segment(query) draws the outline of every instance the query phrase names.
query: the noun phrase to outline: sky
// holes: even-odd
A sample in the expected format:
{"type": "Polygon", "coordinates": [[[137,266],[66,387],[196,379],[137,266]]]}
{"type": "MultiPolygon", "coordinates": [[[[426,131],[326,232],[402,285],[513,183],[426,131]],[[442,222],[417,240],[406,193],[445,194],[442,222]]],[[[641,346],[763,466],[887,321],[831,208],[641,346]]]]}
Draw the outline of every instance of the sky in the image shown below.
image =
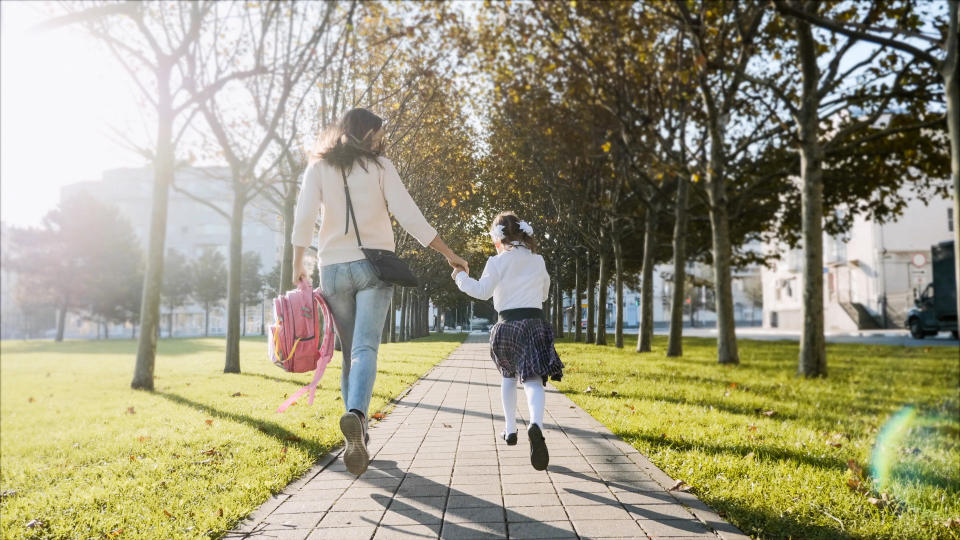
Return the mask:
{"type": "Polygon", "coordinates": [[[116,143],[110,127],[124,128],[126,119],[140,117],[128,78],[121,68],[100,45],[78,28],[64,28],[51,31],[38,31],[33,28],[47,17],[40,2],[18,2],[2,1],[0,5],[0,219],[11,225],[38,225],[45,213],[57,205],[61,186],[79,181],[99,179],[105,169],[144,165],[144,159],[116,143]]]}

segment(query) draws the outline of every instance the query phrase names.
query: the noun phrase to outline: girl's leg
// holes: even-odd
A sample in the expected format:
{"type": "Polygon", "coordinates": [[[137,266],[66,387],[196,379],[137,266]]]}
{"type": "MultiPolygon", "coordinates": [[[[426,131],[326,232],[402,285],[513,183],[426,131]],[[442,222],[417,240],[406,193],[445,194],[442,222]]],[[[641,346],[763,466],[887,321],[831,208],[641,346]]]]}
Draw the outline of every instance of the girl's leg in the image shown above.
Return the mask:
{"type": "Polygon", "coordinates": [[[542,428],[545,403],[545,393],[541,378],[538,377],[531,380],[524,382],[524,388],[527,399],[528,407],[530,416],[529,421],[530,424],[535,424],[542,428]]]}
{"type": "Polygon", "coordinates": [[[505,433],[508,435],[517,431],[516,422],[517,388],[517,378],[502,378],[501,393],[504,414],[505,426],[505,433]]]}

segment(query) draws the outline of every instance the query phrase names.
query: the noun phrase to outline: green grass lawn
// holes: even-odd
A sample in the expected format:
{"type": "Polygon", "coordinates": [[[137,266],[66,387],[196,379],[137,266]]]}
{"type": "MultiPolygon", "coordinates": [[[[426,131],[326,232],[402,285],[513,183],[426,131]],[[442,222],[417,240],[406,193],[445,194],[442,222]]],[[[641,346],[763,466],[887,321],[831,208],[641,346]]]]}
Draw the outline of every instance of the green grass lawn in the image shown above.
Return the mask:
{"type": "MultiPolygon", "coordinates": [[[[161,340],[156,365],[156,392],[131,391],[135,341],[3,342],[0,363],[0,485],[3,494],[0,518],[1,538],[175,538],[216,536],[230,528],[268,498],[304,472],[328,450],[342,442],[337,422],[343,410],[339,397],[340,353],[329,365],[312,407],[305,398],[282,414],[274,412],[286,396],[308,382],[313,374],[287,374],[267,360],[264,338],[246,338],[241,341],[241,374],[223,374],[223,339],[161,340]],[[34,519],[44,525],[27,526],[34,519]]],[[[407,343],[383,345],[371,411],[378,411],[462,342],[464,334],[435,335],[407,343]]]]}
{"type": "Polygon", "coordinates": [[[951,529],[943,525],[949,518],[960,518],[960,410],[958,404],[960,353],[953,347],[913,348],[859,345],[828,345],[828,379],[808,380],[795,376],[798,345],[794,342],[740,341],[741,365],[724,367],[715,361],[715,339],[686,339],[683,358],[665,358],[666,338],[656,337],[653,353],[637,354],[630,339],[625,350],[566,342],[556,346],[567,368],[563,381],[556,386],[675,479],[686,481],[697,496],[751,536],[763,538],[960,538],[960,523],[951,529]],[[891,502],[881,509],[867,499],[887,493],[891,502]],[[864,470],[859,491],[850,460],[864,470]]]}

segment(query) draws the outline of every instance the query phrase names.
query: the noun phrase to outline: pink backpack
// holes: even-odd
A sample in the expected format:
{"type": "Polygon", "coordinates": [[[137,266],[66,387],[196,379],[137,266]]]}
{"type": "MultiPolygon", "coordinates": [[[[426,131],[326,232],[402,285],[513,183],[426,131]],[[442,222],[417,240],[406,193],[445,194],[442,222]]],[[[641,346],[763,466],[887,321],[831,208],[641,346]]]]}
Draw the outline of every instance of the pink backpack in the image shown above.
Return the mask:
{"type": "Polygon", "coordinates": [[[309,392],[309,404],[313,403],[315,392],[327,365],[333,356],[334,344],[333,330],[334,322],[328,306],[319,289],[313,290],[305,279],[299,282],[297,288],[279,296],[274,301],[274,315],[276,324],[270,325],[268,336],[268,355],[275,364],[288,372],[301,373],[315,370],[313,381],[291,395],[276,411],[282,413],[305,393],[309,392]],[[323,333],[321,338],[321,323],[323,333]]]}

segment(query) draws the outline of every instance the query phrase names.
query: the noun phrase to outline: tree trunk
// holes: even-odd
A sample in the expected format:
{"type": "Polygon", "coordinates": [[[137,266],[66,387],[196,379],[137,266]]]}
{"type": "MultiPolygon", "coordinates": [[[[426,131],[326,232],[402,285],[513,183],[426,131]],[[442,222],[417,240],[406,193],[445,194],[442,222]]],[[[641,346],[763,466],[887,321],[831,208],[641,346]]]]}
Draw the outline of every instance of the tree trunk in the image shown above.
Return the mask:
{"type": "Polygon", "coordinates": [[[687,207],[689,187],[689,180],[682,177],[678,179],[675,212],[675,219],[673,241],[673,280],[674,286],[672,291],[670,325],[667,353],[667,357],[677,357],[682,356],[682,334],[685,282],[686,246],[687,207]]]}
{"type": "Polygon", "coordinates": [[[396,285],[393,288],[393,294],[391,297],[391,302],[389,312],[390,321],[389,324],[390,342],[393,343],[397,342],[396,315],[396,285]]]}
{"type": "Polygon", "coordinates": [[[152,198],[151,221],[146,261],[146,272],[143,287],[140,318],[142,329],[139,341],[134,376],[130,386],[135,389],[154,390],[153,377],[158,334],[160,293],[163,280],[163,265],[169,189],[173,179],[174,167],[173,122],[172,96],[170,90],[170,78],[172,65],[164,59],[157,68],[157,127],[156,150],[154,162],[154,181],[152,198]]]}
{"type": "Polygon", "coordinates": [[[294,222],[294,218],[298,189],[297,187],[290,187],[287,191],[284,201],[283,212],[283,226],[284,230],[282,255],[281,262],[281,281],[277,285],[279,288],[278,294],[282,294],[286,291],[293,289],[293,271],[292,267],[293,251],[293,247],[291,241],[294,222]]]}
{"type": "Polygon", "coordinates": [[[388,310],[387,314],[384,321],[384,326],[382,332],[381,340],[381,344],[389,342],[390,336],[390,332],[389,325],[391,318],[392,313],[388,310]]]}
{"type": "Polygon", "coordinates": [[[556,337],[562,338],[565,337],[563,323],[563,296],[560,279],[560,272],[561,272],[559,260],[555,260],[555,272],[556,278],[554,284],[556,300],[555,315],[554,321],[556,337]]]}
{"type": "Polygon", "coordinates": [[[822,148],[818,139],[819,109],[818,89],[819,81],[816,44],[809,24],[795,19],[797,30],[798,53],[803,79],[803,87],[798,122],[801,165],[802,240],[804,253],[803,268],[802,324],[800,341],[798,373],[807,377],[827,376],[824,330],[822,221],[823,214],[822,148]]]}
{"type": "Polygon", "coordinates": [[[598,307],[598,315],[595,345],[607,345],[606,332],[607,310],[607,291],[609,283],[609,268],[608,255],[602,245],[599,254],[598,307]]]}
{"type": "Polygon", "coordinates": [[[57,330],[55,340],[57,342],[62,342],[64,338],[65,328],[65,322],[67,311],[66,306],[62,306],[58,308],[57,319],[57,330]]]}
{"type": "Polygon", "coordinates": [[[205,326],[204,333],[204,337],[209,337],[209,313],[210,309],[208,304],[205,304],[205,308],[204,325],[205,326]]]}
{"type": "MultiPolygon", "coordinates": [[[[960,21],[960,9],[957,2],[949,2],[948,13],[948,33],[953,38],[947,40],[946,46],[954,51],[947,50],[947,57],[942,66],[941,71],[945,85],[945,97],[947,108],[947,123],[950,142],[951,172],[953,191],[953,221],[955,286],[960,288],[960,54],[955,49],[959,45],[958,36],[960,21]]],[[[956,296],[957,303],[956,310],[960,314],[960,292],[956,296]]]]}
{"type": "Polygon", "coordinates": [[[582,342],[583,338],[583,333],[581,327],[581,323],[582,317],[581,312],[582,284],[581,279],[580,257],[579,252],[574,251],[575,271],[575,298],[573,304],[573,320],[574,326],[575,342],[582,342]]]}
{"type": "Polygon", "coordinates": [[[614,259],[614,271],[616,312],[615,317],[615,348],[623,348],[624,344],[623,330],[624,308],[623,281],[623,268],[622,241],[618,233],[612,236],[612,243],[614,259]]]}
{"type": "Polygon", "coordinates": [[[246,337],[246,329],[248,320],[247,317],[247,304],[244,302],[242,305],[242,312],[241,335],[246,337]]]}
{"type": "Polygon", "coordinates": [[[655,260],[658,207],[652,204],[647,208],[644,235],[644,248],[641,275],[641,303],[640,324],[638,332],[637,352],[651,352],[654,326],[653,315],[653,269],[655,260]]]}
{"type": "Polygon", "coordinates": [[[227,296],[227,322],[224,373],[240,373],[239,339],[240,335],[240,288],[242,267],[242,236],[244,207],[246,203],[244,192],[235,188],[230,228],[229,264],[228,273],[227,296]]]}
{"type": "Polygon", "coordinates": [[[109,322],[105,321],[103,321],[104,334],[104,338],[105,340],[109,340],[109,322]]]}
{"type": "Polygon", "coordinates": [[[587,309],[586,340],[587,343],[594,343],[595,339],[595,321],[596,299],[596,285],[593,279],[592,272],[592,262],[590,256],[590,252],[588,249],[587,254],[586,283],[588,287],[587,296],[587,309]]]}
{"type": "Polygon", "coordinates": [[[168,338],[174,337],[173,336],[172,332],[174,311],[174,306],[172,304],[169,306],[168,323],[168,338]]]}
{"type": "Polygon", "coordinates": [[[409,295],[406,288],[401,288],[400,322],[399,341],[403,342],[407,341],[406,327],[407,325],[407,309],[408,297],[409,295]]]}

